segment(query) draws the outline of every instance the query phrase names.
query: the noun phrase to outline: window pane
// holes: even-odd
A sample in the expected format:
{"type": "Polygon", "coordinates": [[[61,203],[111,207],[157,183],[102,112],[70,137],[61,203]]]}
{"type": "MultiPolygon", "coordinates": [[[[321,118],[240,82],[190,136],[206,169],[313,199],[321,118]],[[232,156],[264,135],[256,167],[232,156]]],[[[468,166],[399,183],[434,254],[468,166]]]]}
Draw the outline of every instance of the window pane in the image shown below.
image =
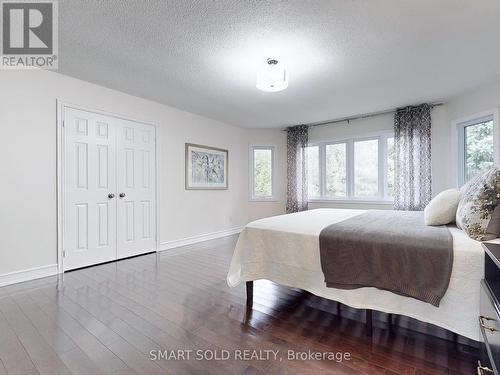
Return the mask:
{"type": "Polygon", "coordinates": [[[306,148],[307,152],[308,184],[308,193],[309,197],[320,197],[320,187],[319,164],[319,146],[310,146],[306,148]]]}
{"type": "Polygon", "coordinates": [[[471,125],[464,128],[465,144],[465,178],[468,180],[482,172],[493,166],[494,161],[493,142],[493,121],[487,121],[487,122],[471,125]]]}
{"type": "Polygon", "coordinates": [[[371,140],[354,142],[354,193],[356,197],[373,197],[378,195],[378,140],[371,140]]]}
{"type": "Polygon", "coordinates": [[[346,158],[346,143],[340,143],[338,144],[326,145],[325,149],[326,155],[326,195],[330,197],[346,197],[347,191],[347,181],[346,158]]]}
{"type": "Polygon", "coordinates": [[[394,137],[387,138],[387,196],[394,197],[395,172],[395,156],[394,143],[394,139],[394,137]]]}
{"type": "Polygon", "coordinates": [[[259,197],[268,197],[272,196],[272,149],[254,149],[254,196],[259,197]]]}

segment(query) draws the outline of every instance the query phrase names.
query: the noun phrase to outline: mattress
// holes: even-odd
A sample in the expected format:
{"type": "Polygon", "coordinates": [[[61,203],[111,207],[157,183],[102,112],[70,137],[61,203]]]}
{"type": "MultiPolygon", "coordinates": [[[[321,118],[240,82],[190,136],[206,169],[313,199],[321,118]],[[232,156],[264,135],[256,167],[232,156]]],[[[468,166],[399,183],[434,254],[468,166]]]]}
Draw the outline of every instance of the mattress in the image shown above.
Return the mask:
{"type": "Polygon", "coordinates": [[[248,224],[240,234],[232,259],[227,277],[228,286],[236,286],[242,282],[263,279],[270,280],[279,284],[308,291],[318,296],[343,303],[354,308],[371,309],[389,313],[400,314],[442,327],[474,340],[479,341],[479,331],[478,326],[480,282],[484,274],[484,253],[480,242],[471,239],[461,230],[454,226],[449,226],[453,239],[454,261],[449,287],[442,299],[439,307],[408,297],[370,287],[349,290],[326,288],[320,262],[319,233],[327,226],[361,214],[366,210],[334,209],[317,209],[298,213],[277,216],[258,220],[248,224]]]}

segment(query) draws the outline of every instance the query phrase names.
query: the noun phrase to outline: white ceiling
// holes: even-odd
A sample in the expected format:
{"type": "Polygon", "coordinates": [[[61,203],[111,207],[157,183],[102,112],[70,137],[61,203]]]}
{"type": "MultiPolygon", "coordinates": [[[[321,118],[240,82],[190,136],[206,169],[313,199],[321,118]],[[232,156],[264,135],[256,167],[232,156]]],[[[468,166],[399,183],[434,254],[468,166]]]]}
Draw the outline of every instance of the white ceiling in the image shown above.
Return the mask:
{"type": "Polygon", "coordinates": [[[389,109],[397,106],[442,100],[489,81],[500,79],[500,0],[296,0],[184,0],[172,1],[150,0],[59,0],[59,40],[60,50],[59,69],[62,73],[236,125],[248,127],[279,127],[389,109]],[[255,88],[256,70],[269,57],[277,58],[287,66],[290,78],[289,89],[277,93],[262,93],[255,88]]]}

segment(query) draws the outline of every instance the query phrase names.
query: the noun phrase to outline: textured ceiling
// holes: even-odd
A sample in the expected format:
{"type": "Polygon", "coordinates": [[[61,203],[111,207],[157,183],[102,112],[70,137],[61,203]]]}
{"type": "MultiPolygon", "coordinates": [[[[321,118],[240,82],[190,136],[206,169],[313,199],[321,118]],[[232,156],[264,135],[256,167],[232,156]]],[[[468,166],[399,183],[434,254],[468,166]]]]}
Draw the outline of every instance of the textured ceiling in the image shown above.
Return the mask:
{"type": "Polygon", "coordinates": [[[500,0],[332,0],[328,1],[202,0],[161,1],[157,0],[59,0],[59,69],[62,73],[236,125],[250,127],[273,127],[317,121],[382,110],[402,105],[445,99],[493,79],[500,79],[500,0]],[[268,57],[276,57],[288,67],[290,80],[289,89],[276,93],[263,93],[254,88],[258,66],[268,57]]]}

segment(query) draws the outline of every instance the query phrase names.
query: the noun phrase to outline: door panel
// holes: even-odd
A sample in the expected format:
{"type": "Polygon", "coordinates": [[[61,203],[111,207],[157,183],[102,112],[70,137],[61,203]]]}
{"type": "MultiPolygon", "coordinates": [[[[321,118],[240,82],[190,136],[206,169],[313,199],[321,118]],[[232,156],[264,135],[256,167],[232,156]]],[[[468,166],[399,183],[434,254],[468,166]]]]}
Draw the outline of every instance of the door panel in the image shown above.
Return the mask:
{"type": "Polygon", "coordinates": [[[141,201],[142,210],[141,211],[142,215],[141,219],[142,225],[142,239],[150,239],[151,237],[151,215],[150,202],[148,201],[141,201]]]}
{"type": "Polygon", "coordinates": [[[117,215],[117,249],[118,258],[122,258],[156,250],[155,199],[155,127],[121,119],[117,125],[117,184],[118,188],[117,215]]]}
{"type": "Polygon", "coordinates": [[[108,117],[88,112],[65,107],[64,112],[65,146],[65,185],[67,193],[65,201],[64,220],[64,248],[65,252],[64,265],[64,271],[116,259],[116,198],[108,198],[108,193],[116,193],[116,174],[115,159],[116,149],[113,119],[108,117]]]}

